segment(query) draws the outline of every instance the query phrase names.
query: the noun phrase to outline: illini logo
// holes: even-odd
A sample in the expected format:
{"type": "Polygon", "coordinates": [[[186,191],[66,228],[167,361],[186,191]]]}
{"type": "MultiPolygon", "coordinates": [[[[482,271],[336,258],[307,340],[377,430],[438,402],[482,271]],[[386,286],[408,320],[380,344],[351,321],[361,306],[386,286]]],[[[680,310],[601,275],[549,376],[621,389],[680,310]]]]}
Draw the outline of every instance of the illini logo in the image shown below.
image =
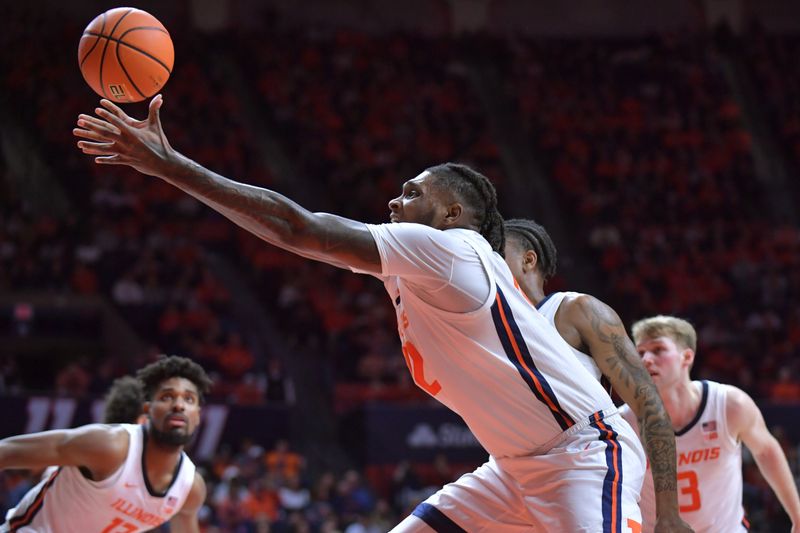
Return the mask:
{"type": "Polygon", "coordinates": [[[124,84],[109,84],[108,87],[109,92],[113,98],[118,99],[127,99],[127,90],[124,84]]]}

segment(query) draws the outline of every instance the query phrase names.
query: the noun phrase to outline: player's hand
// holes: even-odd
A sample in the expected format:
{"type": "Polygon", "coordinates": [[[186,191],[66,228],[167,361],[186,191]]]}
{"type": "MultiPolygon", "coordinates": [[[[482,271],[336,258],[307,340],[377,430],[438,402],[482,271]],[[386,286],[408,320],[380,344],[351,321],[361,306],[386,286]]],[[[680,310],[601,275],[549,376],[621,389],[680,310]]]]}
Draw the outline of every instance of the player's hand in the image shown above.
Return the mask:
{"type": "Polygon", "coordinates": [[[657,521],[654,529],[654,533],[692,533],[693,529],[676,514],[671,516],[660,516],[657,521]]]}
{"type": "Polygon", "coordinates": [[[85,139],[78,142],[78,147],[86,154],[95,156],[95,162],[99,164],[128,165],[145,174],[163,176],[169,167],[169,161],[174,152],[164,134],[159,115],[159,111],[163,101],[161,95],[157,95],[150,102],[147,120],[138,120],[129,116],[114,103],[106,99],[100,101],[101,107],[94,109],[98,117],[82,114],[78,116],[77,127],[72,131],[75,136],[85,139]]]}

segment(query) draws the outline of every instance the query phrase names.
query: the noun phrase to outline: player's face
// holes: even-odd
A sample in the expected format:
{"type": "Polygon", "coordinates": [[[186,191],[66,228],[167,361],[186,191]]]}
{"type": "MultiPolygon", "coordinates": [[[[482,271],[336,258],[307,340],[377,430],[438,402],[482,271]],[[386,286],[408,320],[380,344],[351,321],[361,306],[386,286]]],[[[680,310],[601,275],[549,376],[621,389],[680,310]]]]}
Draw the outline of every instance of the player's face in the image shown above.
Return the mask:
{"type": "Polygon", "coordinates": [[[200,418],[200,397],[196,386],[186,378],[174,377],[162,382],[150,401],[148,407],[148,414],[151,422],[154,438],[167,445],[184,445],[190,441],[199,424],[200,418]]]}
{"type": "Polygon", "coordinates": [[[637,345],[637,350],[642,359],[643,364],[650,374],[654,382],[659,389],[674,385],[683,378],[684,369],[688,369],[691,363],[689,355],[690,350],[682,349],[669,337],[663,336],[657,338],[643,339],[637,345]]]}
{"type": "Polygon", "coordinates": [[[439,188],[433,187],[436,177],[426,171],[403,184],[401,195],[391,200],[388,205],[390,210],[390,222],[406,222],[422,224],[437,228],[437,221],[443,218],[446,211],[446,208],[441,200],[439,188]]]}

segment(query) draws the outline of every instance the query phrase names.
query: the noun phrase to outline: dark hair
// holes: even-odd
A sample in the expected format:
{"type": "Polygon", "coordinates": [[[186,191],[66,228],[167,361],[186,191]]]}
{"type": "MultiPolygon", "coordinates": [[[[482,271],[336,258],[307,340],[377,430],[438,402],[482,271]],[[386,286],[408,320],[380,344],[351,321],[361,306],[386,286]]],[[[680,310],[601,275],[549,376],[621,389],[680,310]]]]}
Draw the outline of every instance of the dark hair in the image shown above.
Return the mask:
{"type": "Polygon", "coordinates": [[[163,356],[158,360],[137,371],[136,377],[142,382],[146,401],[150,400],[163,382],[171,378],[180,377],[191,381],[197,388],[201,401],[211,387],[212,382],[202,367],[188,358],[177,356],[163,356]]]}
{"type": "Polygon", "coordinates": [[[543,278],[543,282],[555,275],[557,268],[557,250],[550,236],[543,226],[530,219],[511,219],[505,221],[505,230],[509,237],[513,235],[528,249],[532,249],[537,254],[537,267],[543,278]]]}
{"type": "Polygon", "coordinates": [[[465,165],[456,163],[445,163],[431,167],[426,170],[437,177],[437,186],[452,191],[466,204],[471,208],[478,220],[479,232],[490,244],[493,250],[504,255],[505,236],[502,217],[497,208],[497,196],[495,187],[487,177],[465,165]]]}
{"type": "Polygon", "coordinates": [[[144,401],[144,395],[142,383],[137,379],[132,376],[124,376],[114,380],[111,387],[106,395],[104,411],[103,422],[107,424],[117,424],[126,423],[133,424],[137,422],[137,418],[142,414],[144,401]]]}

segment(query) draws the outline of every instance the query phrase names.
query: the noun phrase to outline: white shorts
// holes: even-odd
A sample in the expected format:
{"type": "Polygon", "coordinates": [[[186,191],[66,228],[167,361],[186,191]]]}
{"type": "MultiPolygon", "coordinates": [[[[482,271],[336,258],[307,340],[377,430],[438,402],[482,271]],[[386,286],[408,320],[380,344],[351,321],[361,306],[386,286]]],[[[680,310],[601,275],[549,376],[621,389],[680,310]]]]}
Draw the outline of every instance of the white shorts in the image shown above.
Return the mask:
{"type": "Polygon", "coordinates": [[[627,422],[615,413],[605,417],[600,413],[570,429],[567,438],[544,455],[497,459],[492,458],[476,470],[447,485],[416,508],[413,514],[439,533],[462,532],[476,533],[559,532],[638,533],[642,521],[638,501],[646,465],[645,455],[638,437],[627,422]]]}

